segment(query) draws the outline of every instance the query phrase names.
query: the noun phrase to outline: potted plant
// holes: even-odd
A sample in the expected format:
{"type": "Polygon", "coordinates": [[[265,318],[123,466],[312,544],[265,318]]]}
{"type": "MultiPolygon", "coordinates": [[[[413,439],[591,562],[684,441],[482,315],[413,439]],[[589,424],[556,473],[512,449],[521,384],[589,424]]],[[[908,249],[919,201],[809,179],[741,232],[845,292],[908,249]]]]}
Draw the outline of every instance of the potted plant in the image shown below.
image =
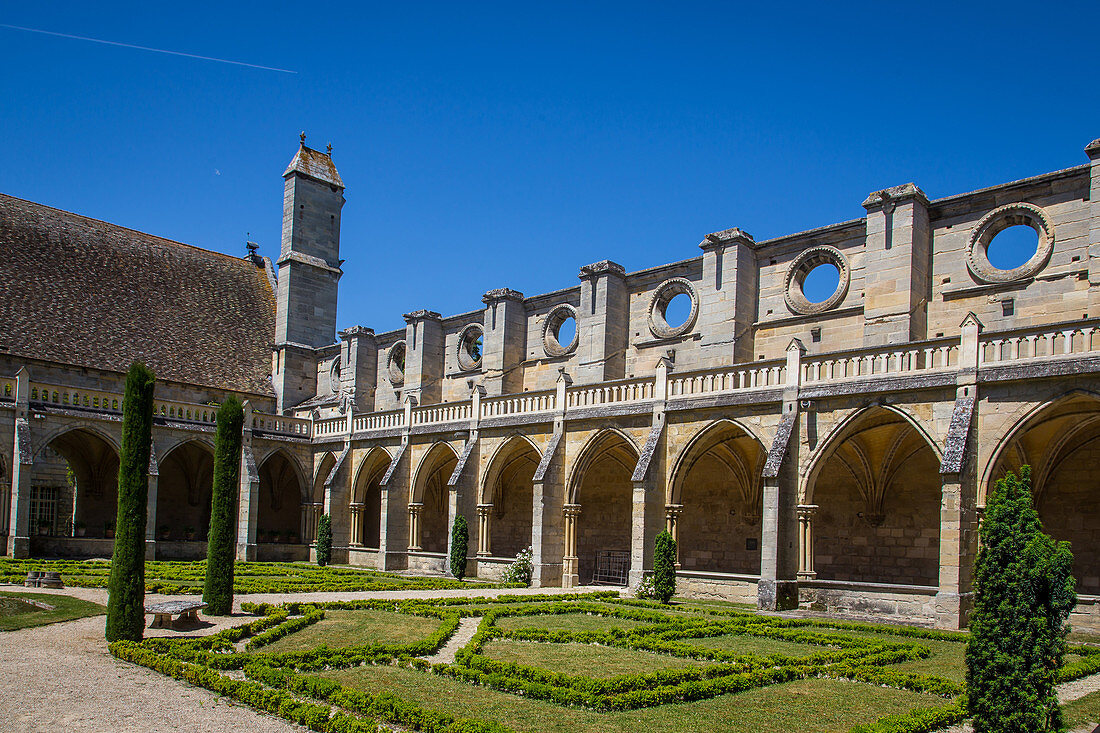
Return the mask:
{"type": "Polygon", "coordinates": [[[104,537],[108,539],[113,539],[115,535],[115,527],[114,522],[109,520],[104,522],[104,537]]]}
{"type": "Polygon", "coordinates": [[[195,530],[193,527],[187,526],[184,529],[185,540],[190,541],[194,541],[195,537],[195,530]]]}
{"type": "Polygon", "coordinates": [[[168,540],[170,536],[170,529],[169,525],[161,525],[159,528],[159,540],[168,540]]]}
{"type": "Polygon", "coordinates": [[[73,527],[74,525],[74,535],[77,537],[84,537],[86,533],[86,523],[82,521],[75,521],[73,527]]]}

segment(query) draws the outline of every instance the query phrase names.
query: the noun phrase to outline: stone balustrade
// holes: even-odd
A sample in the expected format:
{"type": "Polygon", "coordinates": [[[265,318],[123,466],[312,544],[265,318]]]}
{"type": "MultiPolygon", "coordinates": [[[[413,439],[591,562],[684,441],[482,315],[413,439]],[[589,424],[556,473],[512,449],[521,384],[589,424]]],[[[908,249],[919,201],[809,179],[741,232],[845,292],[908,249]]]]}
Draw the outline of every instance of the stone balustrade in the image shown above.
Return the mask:
{"type": "Polygon", "coordinates": [[[505,395],[498,397],[481,399],[480,417],[485,418],[551,412],[557,407],[556,392],[550,390],[525,393],[518,395],[505,395]]]}
{"type": "Polygon", "coordinates": [[[253,411],[252,428],[265,433],[306,438],[311,437],[311,421],[307,418],[272,415],[253,411]]]}
{"type": "Polygon", "coordinates": [[[412,425],[425,425],[466,421],[470,421],[472,414],[472,407],[470,403],[462,402],[427,406],[415,408],[411,412],[412,425]]]}
{"type": "Polygon", "coordinates": [[[986,365],[1063,357],[1077,357],[1100,350],[1100,339],[1094,336],[1100,326],[1100,322],[1069,323],[1063,327],[1046,327],[1032,331],[983,334],[979,341],[979,363],[986,365]]]}
{"type": "Polygon", "coordinates": [[[566,390],[566,410],[624,403],[645,401],[654,399],[655,389],[655,378],[639,378],[579,387],[572,387],[566,390]]]}
{"type": "Polygon", "coordinates": [[[957,368],[959,359],[960,338],[908,343],[902,348],[888,349],[869,349],[832,354],[804,361],[801,365],[801,384],[807,384],[883,376],[903,376],[926,371],[957,368]]]}
{"type": "Polygon", "coordinates": [[[701,395],[751,389],[774,388],[783,386],[787,376],[785,362],[769,361],[738,367],[714,369],[689,373],[668,377],[668,398],[701,395]]]}

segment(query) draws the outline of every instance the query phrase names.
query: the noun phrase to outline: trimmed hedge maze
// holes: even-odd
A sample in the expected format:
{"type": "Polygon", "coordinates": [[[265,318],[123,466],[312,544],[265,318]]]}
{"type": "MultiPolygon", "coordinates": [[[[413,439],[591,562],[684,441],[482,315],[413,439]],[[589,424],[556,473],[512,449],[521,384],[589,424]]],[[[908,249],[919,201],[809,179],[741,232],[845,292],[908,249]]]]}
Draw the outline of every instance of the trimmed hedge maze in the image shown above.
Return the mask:
{"type": "MultiPolygon", "coordinates": [[[[499,584],[464,582],[434,577],[409,577],[365,569],[342,567],[319,567],[308,563],[237,562],[234,571],[234,594],[334,592],[469,588],[472,584],[482,588],[503,587],[499,584]]],[[[0,583],[21,584],[29,571],[59,571],[66,585],[72,587],[107,587],[111,564],[105,561],[71,560],[17,560],[0,558],[0,583]]],[[[206,572],[206,561],[145,561],[146,592],[170,595],[202,593],[206,572]]]]}
{"type": "MultiPolygon", "coordinates": [[[[626,729],[629,715],[664,715],[662,730],[706,727],[713,711],[700,707],[722,698],[732,704],[775,685],[865,685],[857,696],[870,698],[893,690],[895,713],[881,717],[881,710],[844,728],[854,733],[894,733],[932,731],[963,720],[963,686],[945,675],[905,670],[906,665],[958,665],[953,646],[965,644],[965,634],[914,628],[764,616],[725,609],[679,609],[642,601],[618,599],[614,592],[573,595],[326,603],[246,604],[256,621],[200,639],[118,642],[110,646],[113,655],[202,686],[319,731],[373,731],[382,723],[430,733],[463,733],[550,729],[555,713],[584,716],[585,725],[569,723],[565,729],[626,729]],[[280,652],[266,649],[278,640],[321,622],[333,610],[398,613],[438,621],[434,631],[409,644],[378,641],[335,648],[322,644],[304,651],[280,652]],[[479,618],[475,635],[448,663],[430,663],[465,618],[479,618]],[[495,697],[498,712],[470,718],[456,714],[456,688],[480,698],[495,697]],[[510,727],[501,708],[535,705],[533,722],[510,727]],[[639,667],[637,672],[600,676],[599,659],[618,654],[620,663],[639,667]],[[575,657],[584,673],[560,671],[534,662],[575,657]],[[395,687],[367,679],[380,673],[403,675],[410,683],[395,687]],[[243,670],[244,680],[224,674],[225,670],[243,670]],[[536,654],[555,644],[553,655],[536,654]],[[512,660],[498,658],[511,649],[512,660]]],[[[1100,672],[1100,648],[1071,645],[1069,662],[1060,673],[1064,681],[1100,672]]],[[[802,729],[821,730],[814,709],[807,705],[802,729]]]]}

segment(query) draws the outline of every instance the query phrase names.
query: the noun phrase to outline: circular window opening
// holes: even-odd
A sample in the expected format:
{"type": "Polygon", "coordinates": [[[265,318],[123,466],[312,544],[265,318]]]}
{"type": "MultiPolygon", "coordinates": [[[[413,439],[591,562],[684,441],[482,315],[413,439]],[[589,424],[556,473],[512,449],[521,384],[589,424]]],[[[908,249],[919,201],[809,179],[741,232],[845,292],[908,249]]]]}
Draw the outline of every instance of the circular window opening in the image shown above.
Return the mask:
{"type": "Polygon", "coordinates": [[[569,317],[562,321],[554,335],[559,344],[571,344],[576,338],[577,331],[575,318],[569,317]]]}
{"type": "Polygon", "coordinates": [[[690,282],[683,278],[672,278],[661,284],[654,292],[650,301],[649,316],[649,328],[653,335],[661,339],[676,337],[689,332],[694,324],[698,309],[698,301],[694,288],[690,282]]]}
{"type": "Polygon", "coordinates": [[[690,296],[685,293],[679,293],[669,300],[665,307],[663,315],[666,323],[672,328],[677,328],[683,325],[691,315],[692,307],[692,301],[690,296]]]}
{"type": "Polygon", "coordinates": [[[1001,283],[1020,281],[1035,276],[1045,267],[1053,251],[1055,240],[1053,224],[1040,207],[1024,202],[1001,206],[990,212],[978,223],[967,246],[966,255],[968,268],[978,282],[1001,283]],[[1022,230],[1030,229],[1031,233],[1022,230]]]}
{"type": "Polygon", "coordinates": [[[1018,224],[1010,226],[995,235],[988,245],[986,254],[991,265],[996,268],[1003,270],[1011,270],[1025,265],[1037,251],[1039,244],[1038,232],[1029,225],[1018,224]]]}
{"type": "Polygon", "coordinates": [[[459,366],[462,370],[469,371],[481,367],[483,342],[483,330],[481,326],[476,324],[470,324],[461,331],[459,336],[458,355],[459,366]]]}
{"type": "Polygon", "coordinates": [[[807,273],[802,283],[802,291],[809,303],[817,304],[827,301],[836,291],[840,282],[841,271],[832,263],[823,263],[816,266],[807,273]]]}
{"type": "Polygon", "coordinates": [[[387,359],[387,372],[391,383],[395,385],[403,384],[406,358],[406,345],[404,341],[398,341],[390,347],[387,359]]]}
{"type": "Polygon", "coordinates": [[[330,379],[330,392],[333,394],[339,394],[340,390],[340,359],[338,357],[332,361],[329,377],[330,379]]]}
{"type": "Polygon", "coordinates": [[[847,294],[850,279],[849,264],[844,254],[834,247],[822,245],[805,250],[792,261],[787,270],[784,300],[791,312],[802,315],[812,315],[824,312],[839,306],[847,294]]]}
{"type": "Polygon", "coordinates": [[[543,344],[545,353],[549,356],[554,357],[564,356],[576,348],[578,340],[575,309],[569,304],[561,304],[551,309],[546,318],[543,329],[543,344]]]}

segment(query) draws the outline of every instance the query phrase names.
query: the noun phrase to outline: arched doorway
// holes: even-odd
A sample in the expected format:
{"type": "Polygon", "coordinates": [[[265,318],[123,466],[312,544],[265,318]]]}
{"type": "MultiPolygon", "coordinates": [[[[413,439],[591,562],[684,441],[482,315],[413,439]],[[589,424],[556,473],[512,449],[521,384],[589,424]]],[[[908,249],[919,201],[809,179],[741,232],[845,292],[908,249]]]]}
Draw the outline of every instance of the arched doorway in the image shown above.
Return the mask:
{"type": "Polygon", "coordinates": [[[767,452],[757,439],[738,424],[722,419],[700,431],[687,445],[674,468],[668,501],[668,513],[674,518],[680,565],[683,570],[717,573],[759,575],[762,501],[762,471],[767,452]]]}
{"type": "Polygon", "coordinates": [[[511,558],[529,547],[532,541],[533,477],[541,457],[532,443],[522,436],[512,436],[500,447],[489,463],[479,506],[479,554],[511,558]]]}
{"type": "Polygon", "coordinates": [[[363,460],[358,471],[351,498],[352,534],[351,544],[379,550],[381,543],[381,518],[382,488],[380,484],[390,464],[391,456],[383,449],[375,446],[363,460]]]}
{"type": "Polygon", "coordinates": [[[32,483],[31,532],[39,531],[44,525],[50,527],[49,533],[64,535],[71,534],[100,538],[113,536],[117,512],[117,494],[119,459],[115,445],[90,429],[78,428],[63,433],[50,441],[36,459],[32,483]]]}
{"type": "Polygon", "coordinates": [[[1073,571],[1079,594],[1100,595],[1100,546],[1094,541],[1100,534],[1100,494],[1096,478],[1100,472],[1100,399],[1088,394],[1074,394],[1046,406],[1019,425],[1002,443],[982,488],[979,504],[983,506],[993,483],[1010,471],[1017,472],[1023,464],[1031,467],[1033,498],[1045,531],[1056,539],[1070,542],[1074,558],[1073,571]]]}
{"type": "Polygon", "coordinates": [[[638,452],[632,441],[616,430],[604,430],[593,437],[581,452],[574,466],[566,513],[566,555],[563,573],[568,576],[575,575],[581,584],[598,583],[626,584],[630,567],[633,502],[633,484],[630,478],[638,460],[638,452]]]}
{"type": "Polygon", "coordinates": [[[309,544],[315,541],[320,518],[324,514],[325,498],[325,484],[336,465],[337,460],[335,455],[330,452],[322,456],[316,470],[310,499],[302,505],[302,512],[301,539],[304,544],[309,544]]]}
{"type": "Polygon", "coordinates": [[[449,493],[447,483],[457,464],[458,455],[448,443],[437,443],[430,449],[422,460],[416,473],[410,505],[410,550],[431,553],[443,553],[447,552],[448,534],[449,493]]]}
{"type": "Polygon", "coordinates": [[[807,488],[807,507],[817,506],[812,515],[813,531],[812,564],[818,578],[829,580],[924,586],[939,585],[939,531],[942,487],[939,472],[939,456],[923,434],[899,412],[883,407],[873,407],[856,414],[829,438],[810,473],[807,488]]]}
{"type": "Polygon", "coordinates": [[[211,507],[213,468],[213,453],[211,448],[199,441],[187,441],[172,449],[158,464],[156,515],[156,531],[159,539],[174,541],[205,541],[208,533],[211,507]]]}
{"type": "Polygon", "coordinates": [[[263,543],[286,543],[297,544],[300,540],[302,504],[306,501],[301,475],[294,460],[282,451],[275,451],[262,462],[259,468],[260,483],[257,516],[257,541],[263,543]]]}

